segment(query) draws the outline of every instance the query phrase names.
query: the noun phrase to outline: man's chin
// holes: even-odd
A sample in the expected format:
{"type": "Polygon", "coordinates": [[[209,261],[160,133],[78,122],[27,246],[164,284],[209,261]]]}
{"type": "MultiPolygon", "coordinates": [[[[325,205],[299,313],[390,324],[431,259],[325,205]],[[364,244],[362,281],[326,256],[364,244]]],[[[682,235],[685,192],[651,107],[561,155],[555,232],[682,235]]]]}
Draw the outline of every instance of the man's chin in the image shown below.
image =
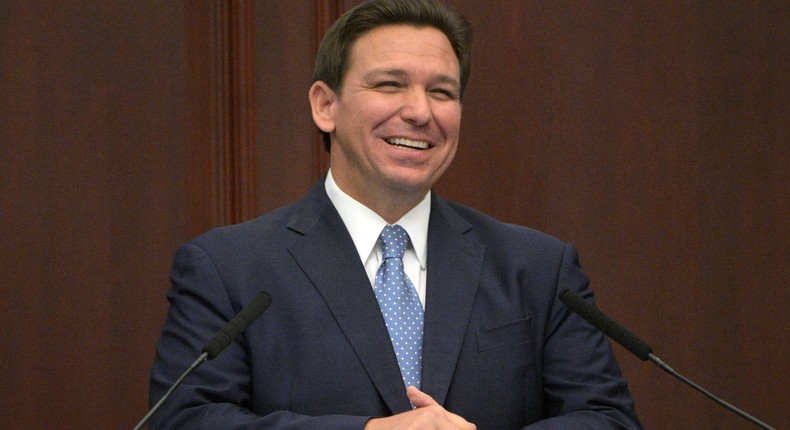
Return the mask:
{"type": "Polygon", "coordinates": [[[420,177],[401,175],[389,179],[389,187],[394,191],[398,193],[405,194],[416,195],[423,194],[429,190],[432,185],[432,181],[426,180],[425,177],[420,177]]]}

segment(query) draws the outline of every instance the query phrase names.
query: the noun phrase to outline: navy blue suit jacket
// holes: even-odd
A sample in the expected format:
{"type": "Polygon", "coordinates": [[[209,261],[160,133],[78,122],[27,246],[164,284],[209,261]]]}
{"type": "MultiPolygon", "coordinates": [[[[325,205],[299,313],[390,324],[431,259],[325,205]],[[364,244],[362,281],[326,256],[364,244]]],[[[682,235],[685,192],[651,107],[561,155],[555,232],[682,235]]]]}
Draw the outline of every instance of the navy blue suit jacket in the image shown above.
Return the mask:
{"type": "MultiPolygon", "coordinates": [[[[411,410],[394,353],[373,291],[351,237],[327,195],[322,181],[301,201],[243,224],[215,229],[182,246],[175,255],[169,299],[171,305],[152,369],[151,400],[153,404],[197,356],[206,341],[262,289],[272,296],[271,307],[217,358],[204,364],[189,376],[152,420],[151,428],[206,429],[361,429],[370,417],[385,416],[411,410]]],[[[556,297],[566,287],[592,300],[592,294],[573,247],[540,232],[499,222],[468,208],[432,196],[428,241],[428,261],[422,389],[440,404],[483,429],[640,429],[628,390],[605,337],[566,308],[556,297]]]]}

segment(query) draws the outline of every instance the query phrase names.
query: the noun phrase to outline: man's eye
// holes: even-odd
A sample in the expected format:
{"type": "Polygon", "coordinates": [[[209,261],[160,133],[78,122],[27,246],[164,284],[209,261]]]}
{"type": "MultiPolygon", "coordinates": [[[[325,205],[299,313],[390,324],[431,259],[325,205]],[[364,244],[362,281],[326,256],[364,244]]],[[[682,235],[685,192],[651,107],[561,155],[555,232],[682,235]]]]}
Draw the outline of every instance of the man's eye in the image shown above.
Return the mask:
{"type": "Polygon", "coordinates": [[[397,88],[401,86],[399,82],[393,81],[383,81],[374,85],[375,88],[397,88]]]}
{"type": "Polygon", "coordinates": [[[435,89],[430,92],[432,93],[437,97],[444,100],[454,100],[459,98],[455,92],[450,90],[444,89],[435,89]]]}

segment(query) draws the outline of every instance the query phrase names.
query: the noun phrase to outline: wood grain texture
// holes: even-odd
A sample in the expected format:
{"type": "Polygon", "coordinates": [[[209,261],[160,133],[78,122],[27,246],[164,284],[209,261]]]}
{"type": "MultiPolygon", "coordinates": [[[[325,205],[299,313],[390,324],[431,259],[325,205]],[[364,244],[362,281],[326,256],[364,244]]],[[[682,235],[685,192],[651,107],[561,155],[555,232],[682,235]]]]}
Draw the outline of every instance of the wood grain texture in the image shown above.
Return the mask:
{"type": "MultiPolygon", "coordinates": [[[[790,421],[786,374],[790,374],[787,311],[789,305],[790,125],[790,6],[785,2],[608,2],[449,0],[476,26],[472,73],[464,103],[461,143],[456,161],[435,189],[441,196],[476,207],[500,219],[537,228],[577,245],[602,309],[648,341],[664,361],[727,400],[778,427],[790,421]]],[[[0,361],[0,416],[7,428],[131,428],[146,411],[148,372],[165,313],[170,261],[177,245],[208,228],[249,218],[300,198],[328,166],[307,102],[316,44],[334,17],[358,1],[244,1],[168,2],[129,0],[60,2],[13,0],[0,2],[0,296],[0,342],[7,347],[0,361]]],[[[657,369],[615,347],[647,429],[746,429],[749,425],[657,369]]]]}

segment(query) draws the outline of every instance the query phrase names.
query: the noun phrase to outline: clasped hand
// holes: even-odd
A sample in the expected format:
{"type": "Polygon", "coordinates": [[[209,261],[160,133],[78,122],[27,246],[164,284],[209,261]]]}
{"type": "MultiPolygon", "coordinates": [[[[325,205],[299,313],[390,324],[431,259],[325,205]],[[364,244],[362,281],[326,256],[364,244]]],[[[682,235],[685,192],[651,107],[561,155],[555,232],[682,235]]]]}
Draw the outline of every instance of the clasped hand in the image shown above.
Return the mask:
{"type": "Polygon", "coordinates": [[[427,394],[414,387],[407,387],[407,395],[414,409],[410,411],[388,417],[371,419],[363,430],[383,430],[387,429],[412,430],[475,430],[476,426],[468,422],[462,417],[446,410],[427,394]]]}

